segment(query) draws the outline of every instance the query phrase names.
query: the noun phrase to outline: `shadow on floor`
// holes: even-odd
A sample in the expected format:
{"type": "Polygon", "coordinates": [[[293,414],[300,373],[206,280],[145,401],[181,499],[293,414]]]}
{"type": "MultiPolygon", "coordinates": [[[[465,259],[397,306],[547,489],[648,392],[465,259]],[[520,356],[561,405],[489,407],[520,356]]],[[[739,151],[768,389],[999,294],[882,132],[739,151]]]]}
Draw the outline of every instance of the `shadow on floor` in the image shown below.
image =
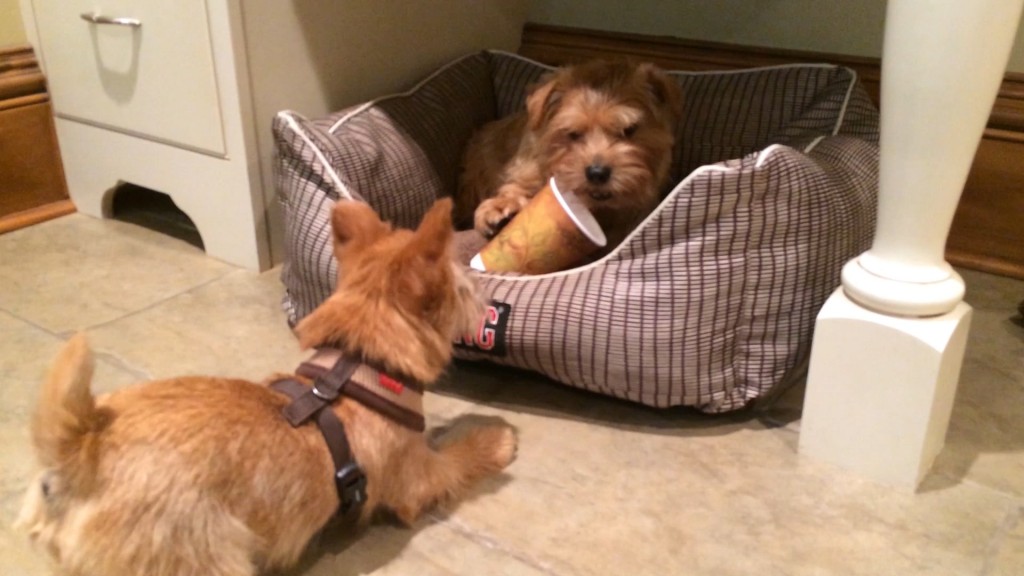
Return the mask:
{"type": "MultiPolygon", "coordinates": [[[[728,434],[740,428],[772,428],[784,426],[799,417],[799,405],[792,409],[792,397],[781,403],[757,403],[745,409],[718,415],[706,414],[690,407],[655,408],[569,387],[532,372],[480,362],[458,361],[432,392],[475,403],[512,411],[566,419],[615,428],[671,435],[703,436],[728,434]],[[778,409],[783,403],[786,409],[778,409]]],[[[796,396],[796,402],[802,402],[802,392],[796,396]]]]}

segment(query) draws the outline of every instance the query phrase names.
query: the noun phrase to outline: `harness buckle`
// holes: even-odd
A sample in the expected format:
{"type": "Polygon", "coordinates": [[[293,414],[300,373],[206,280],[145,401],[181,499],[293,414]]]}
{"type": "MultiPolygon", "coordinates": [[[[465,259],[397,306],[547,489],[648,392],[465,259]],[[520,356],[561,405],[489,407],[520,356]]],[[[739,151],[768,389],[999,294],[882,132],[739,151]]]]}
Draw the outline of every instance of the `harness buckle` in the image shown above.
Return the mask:
{"type": "Polygon", "coordinates": [[[339,374],[332,371],[321,374],[313,380],[312,393],[325,402],[330,403],[337,399],[348,382],[351,374],[339,374]]]}
{"type": "Polygon", "coordinates": [[[343,514],[348,512],[355,507],[361,507],[366,501],[366,492],[367,480],[365,474],[356,462],[350,461],[335,473],[336,488],[341,500],[340,505],[340,510],[343,514]]]}
{"type": "Polygon", "coordinates": [[[329,404],[339,397],[339,392],[329,387],[323,386],[321,385],[325,383],[318,378],[318,379],[314,381],[311,392],[315,396],[329,404]]]}

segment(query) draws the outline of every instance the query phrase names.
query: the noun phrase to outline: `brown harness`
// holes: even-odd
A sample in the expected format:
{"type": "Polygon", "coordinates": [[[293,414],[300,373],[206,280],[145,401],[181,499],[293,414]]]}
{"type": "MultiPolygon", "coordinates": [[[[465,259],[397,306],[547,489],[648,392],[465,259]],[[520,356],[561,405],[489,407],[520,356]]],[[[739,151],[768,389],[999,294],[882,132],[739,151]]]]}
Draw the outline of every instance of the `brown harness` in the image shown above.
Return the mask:
{"type": "Polygon", "coordinates": [[[353,455],[342,422],[329,407],[343,395],[351,398],[414,431],[421,432],[426,428],[422,411],[422,386],[399,381],[360,362],[345,357],[340,350],[324,348],[317,351],[312,358],[302,363],[296,371],[297,375],[314,380],[311,388],[296,378],[283,378],[270,383],[271,388],[290,397],[292,401],[282,410],[282,414],[293,427],[299,427],[314,418],[327,444],[335,468],[334,479],[339,498],[339,506],[335,513],[335,520],[351,516],[355,517],[366,500],[366,476],[353,455]]]}

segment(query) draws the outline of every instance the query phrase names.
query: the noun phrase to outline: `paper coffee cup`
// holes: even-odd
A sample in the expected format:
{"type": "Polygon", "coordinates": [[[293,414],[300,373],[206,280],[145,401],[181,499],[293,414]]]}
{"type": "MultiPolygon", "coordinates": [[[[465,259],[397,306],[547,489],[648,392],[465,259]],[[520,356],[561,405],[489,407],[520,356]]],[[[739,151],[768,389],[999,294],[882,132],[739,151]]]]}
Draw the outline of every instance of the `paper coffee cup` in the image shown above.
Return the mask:
{"type": "Polygon", "coordinates": [[[606,244],[606,237],[593,215],[574,194],[565,195],[561,193],[552,177],[546,186],[533,197],[530,201],[470,262],[470,266],[481,271],[512,271],[530,274],[542,274],[570,268],[606,244]]]}

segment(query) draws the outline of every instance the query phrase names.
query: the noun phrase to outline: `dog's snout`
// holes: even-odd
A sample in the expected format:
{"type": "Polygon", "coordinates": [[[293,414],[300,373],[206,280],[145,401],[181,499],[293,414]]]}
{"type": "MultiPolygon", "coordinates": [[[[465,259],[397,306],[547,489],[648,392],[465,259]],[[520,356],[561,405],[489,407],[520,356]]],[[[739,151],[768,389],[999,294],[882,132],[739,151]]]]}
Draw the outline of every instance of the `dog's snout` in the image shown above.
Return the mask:
{"type": "Polygon", "coordinates": [[[593,184],[604,184],[609,181],[611,174],[611,169],[608,165],[594,163],[586,167],[585,174],[588,181],[593,184]]]}

